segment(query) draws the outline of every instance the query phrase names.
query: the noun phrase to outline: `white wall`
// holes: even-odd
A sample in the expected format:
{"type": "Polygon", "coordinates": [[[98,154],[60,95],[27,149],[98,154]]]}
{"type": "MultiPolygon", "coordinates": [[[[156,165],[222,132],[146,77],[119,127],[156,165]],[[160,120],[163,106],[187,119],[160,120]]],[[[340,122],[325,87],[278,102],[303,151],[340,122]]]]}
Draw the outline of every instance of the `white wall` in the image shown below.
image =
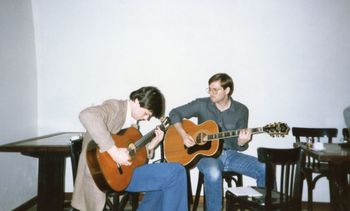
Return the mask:
{"type": "MultiPolygon", "coordinates": [[[[13,141],[36,136],[38,131],[37,124],[37,82],[35,54],[34,34],[31,1],[22,1],[2,0],[0,3],[0,103],[0,144],[5,144],[13,141]]],[[[11,210],[36,195],[37,185],[37,159],[21,155],[20,153],[10,153],[0,152],[0,166],[1,170],[0,177],[0,210],[11,210]]]]}
{"type": "MultiPolygon", "coordinates": [[[[39,135],[60,131],[72,131],[83,130],[77,118],[79,111],[87,106],[100,103],[107,98],[127,98],[130,91],[145,85],[154,85],[160,87],[167,99],[167,113],[173,108],[197,97],[206,96],[207,79],[216,72],[228,72],[236,82],[234,98],[246,104],[250,109],[250,127],[256,127],[277,121],[287,122],[289,126],[332,127],[340,128],[345,127],[341,111],[350,104],[347,92],[350,88],[349,80],[350,26],[350,1],[317,0],[247,1],[210,0],[162,1],[157,0],[143,1],[108,0],[102,1],[76,1],[32,0],[37,56],[38,92],[38,131],[39,135]]],[[[250,148],[247,153],[255,155],[257,146],[290,147],[294,138],[290,135],[285,138],[270,138],[265,134],[255,136],[250,148]]],[[[317,186],[313,196],[316,201],[329,201],[328,184],[324,179],[317,186]]],[[[71,176],[67,165],[66,190],[72,191],[71,176]]],[[[251,180],[245,179],[245,184],[255,184],[251,180]]],[[[144,127],[145,132],[154,126],[144,127]]]]}
{"type": "MultiPolygon", "coordinates": [[[[167,111],[196,97],[206,96],[207,79],[215,72],[226,72],[233,76],[236,83],[234,98],[248,105],[250,109],[250,126],[255,127],[276,121],[286,122],[291,126],[330,127],[342,128],[344,124],[342,117],[342,109],[350,104],[347,93],[350,88],[348,81],[349,76],[350,30],[350,3],[344,0],[335,2],[330,0],[314,1],[194,1],[92,1],[59,1],[33,0],[34,15],[38,58],[38,80],[39,132],[43,134],[65,130],[83,130],[77,118],[78,112],[86,106],[99,103],[108,98],[126,98],[130,91],[145,85],[156,85],[163,91],[167,99],[167,111]]],[[[293,141],[292,137],[270,139],[267,135],[260,135],[255,137],[251,147],[246,153],[256,154],[256,146],[267,146],[290,147],[293,141]]],[[[328,196],[322,190],[328,190],[326,181],[321,181],[315,191],[315,201],[328,201],[328,196]]]]}

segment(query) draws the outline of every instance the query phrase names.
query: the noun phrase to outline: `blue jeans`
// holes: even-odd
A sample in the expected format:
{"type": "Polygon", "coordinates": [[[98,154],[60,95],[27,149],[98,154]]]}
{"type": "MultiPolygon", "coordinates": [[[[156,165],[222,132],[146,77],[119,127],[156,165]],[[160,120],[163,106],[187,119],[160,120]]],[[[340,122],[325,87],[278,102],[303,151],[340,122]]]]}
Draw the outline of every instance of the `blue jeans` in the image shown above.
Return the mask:
{"type": "Polygon", "coordinates": [[[222,185],[222,171],[233,171],[256,179],[258,187],[265,187],[265,164],[258,161],[256,157],[245,154],[232,150],[223,150],[222,154],[217,158],[201,158],[197,165],[198,169],[204,174],[204,183],[206,202],[206,210],[211,211],[222,211],[222,200],[223,196],[222,185]]]}
{"type": "Polygon", "coordinates": [[[144,165],[134,169],[133,175],[131,181],[126,190],[132,192],[145,192],[144,198],[139,206],[138,210],[143,211],[188,211],[187,184],[187,178],[185,168],[181,165],[177,163],[158,163],[156,164],[150,164],[144,165]]]}

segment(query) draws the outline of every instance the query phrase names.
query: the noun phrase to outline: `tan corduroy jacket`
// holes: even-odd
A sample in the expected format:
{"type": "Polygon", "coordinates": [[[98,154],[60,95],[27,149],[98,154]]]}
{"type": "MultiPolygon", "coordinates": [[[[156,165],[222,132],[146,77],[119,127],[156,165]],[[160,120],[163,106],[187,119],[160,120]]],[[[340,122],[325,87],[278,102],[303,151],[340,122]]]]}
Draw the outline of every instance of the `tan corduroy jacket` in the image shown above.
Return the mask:
{"type": "Polygon", "coordinates": [[[77,174],[75,181],[72,203],[73,207],[82,211],[102,211],[105,203],[105,193],[99,190],[99,189],[94,182],[87,165],[86,156],[86,152],[88,143],[93,140],[97,143],[101,151],[106,151],[115,144],[110,134],[115,134],[120,130],[124,123],[126,118],[127,106],[128,100],[107,100],[102,105],[89,107],[80,112],[79,119],[88,132],[84,136],[82,152],[80,156],[77,174]]]}

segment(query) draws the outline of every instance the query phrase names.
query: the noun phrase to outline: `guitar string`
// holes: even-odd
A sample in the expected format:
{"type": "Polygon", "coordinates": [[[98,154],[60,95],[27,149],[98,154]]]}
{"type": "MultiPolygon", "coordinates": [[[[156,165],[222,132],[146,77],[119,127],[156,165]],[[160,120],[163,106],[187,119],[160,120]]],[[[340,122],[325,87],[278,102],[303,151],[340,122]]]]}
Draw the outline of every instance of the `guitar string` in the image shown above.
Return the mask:
{"type": "MultiPolygon", "coordinates": [[[[138,141],[134,142],[134,144],[137,152],[137,148],[138,150],[139,148],[144,146],[149,140],[155,137],[155,130],[157,129],[154,129],[152,130],[145,135],[141,137],[138,141]]],[[[158,127],[162,130],[164,131],[164,129],[165,129],[163,125],[159,125],[158,127]]],[[[128,149],[130,153],[131,152],[135,150],[132,149],[128,149]]]]}
{"type": "MultiPolygon", "coordinates": [[[[229,131],[221,132],[214,134],[208,135],[208,140],[206,141],[212,141],[216,139],[220,139],[225,138],[235,137],[239,135],[239,130],[235,130],[233,131],[229,131]]],[[[263,128],[253,128],[252,130],[252,134],[264,133],[263,128]]]]}

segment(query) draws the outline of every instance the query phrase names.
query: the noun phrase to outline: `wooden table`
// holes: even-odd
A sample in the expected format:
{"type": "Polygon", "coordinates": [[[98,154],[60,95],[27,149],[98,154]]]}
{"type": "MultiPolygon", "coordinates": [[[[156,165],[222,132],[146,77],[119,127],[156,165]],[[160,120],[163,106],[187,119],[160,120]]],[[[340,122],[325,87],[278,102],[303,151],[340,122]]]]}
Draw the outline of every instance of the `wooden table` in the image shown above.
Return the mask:
{"type": "MultiPolygon", "coordinates": [[[[338,144],[334,143],[332,144],[324,144],[325,149],[321,151],[316,151],[309,148],[302,144],[301,147],[306,155],[309,155],[317,159],[322,162],[328,162],[330,170],[330,176],[329,180],[330,184],[330,198],[332,210],[338,210],[336,211],[346,210],[350,210],[350,184],[348,183],[347,174],[349,172],[350,164],[350,147],[342,147],[338,144]]],[[[296,142],[295,146],[301,146],[296,142]]]]}
{"type": "Polygon", "coordinates": [[[81,136],[82,132],[62,132],[23,140],[3,145],[0,146],[0,152],[18,152],[24,155],[39,158],[38,180],[37,201],[37,211],[58,210],[64,210],[64,192],[65,170],[65,161],[66,157],[70,156],[70,139],[75,136],[81,136]]]}

